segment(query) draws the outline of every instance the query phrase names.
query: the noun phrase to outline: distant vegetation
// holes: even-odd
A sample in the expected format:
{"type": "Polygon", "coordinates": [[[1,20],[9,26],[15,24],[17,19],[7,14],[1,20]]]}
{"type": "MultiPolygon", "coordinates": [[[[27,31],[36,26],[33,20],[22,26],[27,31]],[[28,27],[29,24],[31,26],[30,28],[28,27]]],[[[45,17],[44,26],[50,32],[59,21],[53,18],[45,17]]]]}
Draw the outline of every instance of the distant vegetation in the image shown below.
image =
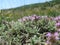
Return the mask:
{"type": "Polygon", "coordinates": [[[54,16],[54,17],[58,15],[60,15],[60,0],[53,0],[51,1],[43,3],[40,3],[27,5],[20,7],[9,9],[5,9],[0,11],[0,17],[2,15],[6,18],[7,16],[7,19],[14,20],[18,20],[16,19],[20,18],[24,16],[27,16],[35,14],[37,15],[41,15],[54,16]]]}

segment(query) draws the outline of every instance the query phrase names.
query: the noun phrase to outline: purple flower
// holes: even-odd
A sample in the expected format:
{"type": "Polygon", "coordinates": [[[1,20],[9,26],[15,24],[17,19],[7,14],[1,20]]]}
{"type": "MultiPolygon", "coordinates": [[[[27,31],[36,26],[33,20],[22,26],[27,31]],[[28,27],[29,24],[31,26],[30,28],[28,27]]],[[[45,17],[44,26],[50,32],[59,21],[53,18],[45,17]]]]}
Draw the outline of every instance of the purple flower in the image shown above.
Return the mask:
{"type": "Polygon", "coordinates": [[[45,35],[48,37],[52,36],[51,35],[51,33],[49,32],[45,35]]]}
{"type": "Polygon", "coordinates": [[[54,34],[55,36],[59,36],[58,32],[55,32],[54,34]]]}
{"type": "Polygon", "coordinates": [[[23,22],[27,20],[25,19],[24,17],[22,20],[23,22]]]}
{"type": "Polygon", "coordinates": [[[33,21],[34,19],[35,21],[35,16],[29,16],[29,20],[33,21]]]}
{"type": "Polygon", "coordinates": [[[58,17],[54,18],[55,21],[59,20],[58,19],[58,17]]]}
{"type": "Polygon", "coordinates": [[[51,44],[52,43],[47,40],[46,42],[47,44],[51,44]]]}
{"type": "Polygon", "coordinates": [[[60,20],[60,16],[58,16],[59,21],[60,20]]]}
{"type": "Polygon", "coordinates": [[[56,23],[55,26],[60,26],[60,23],[56,23]]]}
{"type": "Polygon", "coordinates": [[[53,19],[56,21],[60,20],[60,16],[56,17],[53,19]]]}
{"type": "Polygon", "coordinates": [[[35,20],[35,17],[31,17],[31,21],[35,20]]]}
{"type": "Polygon", "coordinates": [[[36,16],[35,19],[39,20],[41,17],[40,16],[36,16]]]}
{"type": "Polygon", "coordinates": [[[59,36],[58,32],[55,32],[54,35],[56,40],[59,40],[59,36]]]}
{"type": "Polygon", "coordinates": [[[57,40],[59,40],[59,36],[58,32],[51,33],[49,32],[46,34],[47,38],[47,43],[52,42],[52,43],[56,41],[57,40]]]}

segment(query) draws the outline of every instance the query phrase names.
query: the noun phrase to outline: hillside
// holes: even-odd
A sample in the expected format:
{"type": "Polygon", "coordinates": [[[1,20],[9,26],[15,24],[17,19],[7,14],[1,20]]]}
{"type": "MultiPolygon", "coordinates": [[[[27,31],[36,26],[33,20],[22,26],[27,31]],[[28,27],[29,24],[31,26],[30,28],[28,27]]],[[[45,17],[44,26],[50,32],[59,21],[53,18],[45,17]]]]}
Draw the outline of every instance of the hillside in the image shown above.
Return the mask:
{"type": "Polygon", "coordinates": [[[41,15],[54,16],[60,15],[60,0],[57,1],[55,0],[47,2],[43,3],[40,3],[27,5],[20,7],[10,9],[6,9],[2,10],[1,9],[0,16],[4,17],[2,18],[7,17],[4,19],[6,19],[9,20],[7,19],[12,20],[17,20],[17,19],[22,17],[25,16],[36,14],[37,15],[41,15]]]}

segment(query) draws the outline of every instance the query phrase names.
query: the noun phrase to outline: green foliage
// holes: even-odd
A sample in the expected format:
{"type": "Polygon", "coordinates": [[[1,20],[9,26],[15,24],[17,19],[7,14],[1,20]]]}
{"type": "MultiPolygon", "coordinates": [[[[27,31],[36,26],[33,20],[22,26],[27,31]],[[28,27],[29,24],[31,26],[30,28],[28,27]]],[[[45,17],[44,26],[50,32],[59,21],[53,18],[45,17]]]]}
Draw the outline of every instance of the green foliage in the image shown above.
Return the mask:
{"type": "Polygon", "coordinates": [[[33,45],[38,44],[45,44],[46,39],[44,39],[46,31],[47,32],[51,32],[55,30],[55,25],[54,27],[55,22],[54,21],[43,18],[44,19],[37,20],[39,21],[33,20],[35,21],[30,21],[22,22],[22,23],[18,21],[15,22],[13,21],[6,23],[7,24],[2,23],[0,27],[0,32],[1,40],[4,40],[5,42],[6,44],[6,41],[9,45],[12,44],[10,45],[17,44],[19,45],[20,43],[21,45],[26,43],[27,44],[33,45]],[[29,42],[29,43],[28,44],[28,42],[29,42]]]}

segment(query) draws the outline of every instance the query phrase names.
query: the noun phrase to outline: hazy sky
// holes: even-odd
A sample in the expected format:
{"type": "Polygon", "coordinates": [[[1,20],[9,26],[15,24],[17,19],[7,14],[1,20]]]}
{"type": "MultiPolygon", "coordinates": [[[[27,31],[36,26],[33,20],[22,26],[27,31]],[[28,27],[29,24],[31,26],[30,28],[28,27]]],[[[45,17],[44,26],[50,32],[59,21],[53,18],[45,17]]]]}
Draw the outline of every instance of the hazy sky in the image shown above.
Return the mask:
{"type": "Polygon", "coordinates": [[[0,0],[0,9],[3,9],[12,8],[25,5],[30,4],[36,3],[40,3],[45,2],[50,0],[0,0]]]}

